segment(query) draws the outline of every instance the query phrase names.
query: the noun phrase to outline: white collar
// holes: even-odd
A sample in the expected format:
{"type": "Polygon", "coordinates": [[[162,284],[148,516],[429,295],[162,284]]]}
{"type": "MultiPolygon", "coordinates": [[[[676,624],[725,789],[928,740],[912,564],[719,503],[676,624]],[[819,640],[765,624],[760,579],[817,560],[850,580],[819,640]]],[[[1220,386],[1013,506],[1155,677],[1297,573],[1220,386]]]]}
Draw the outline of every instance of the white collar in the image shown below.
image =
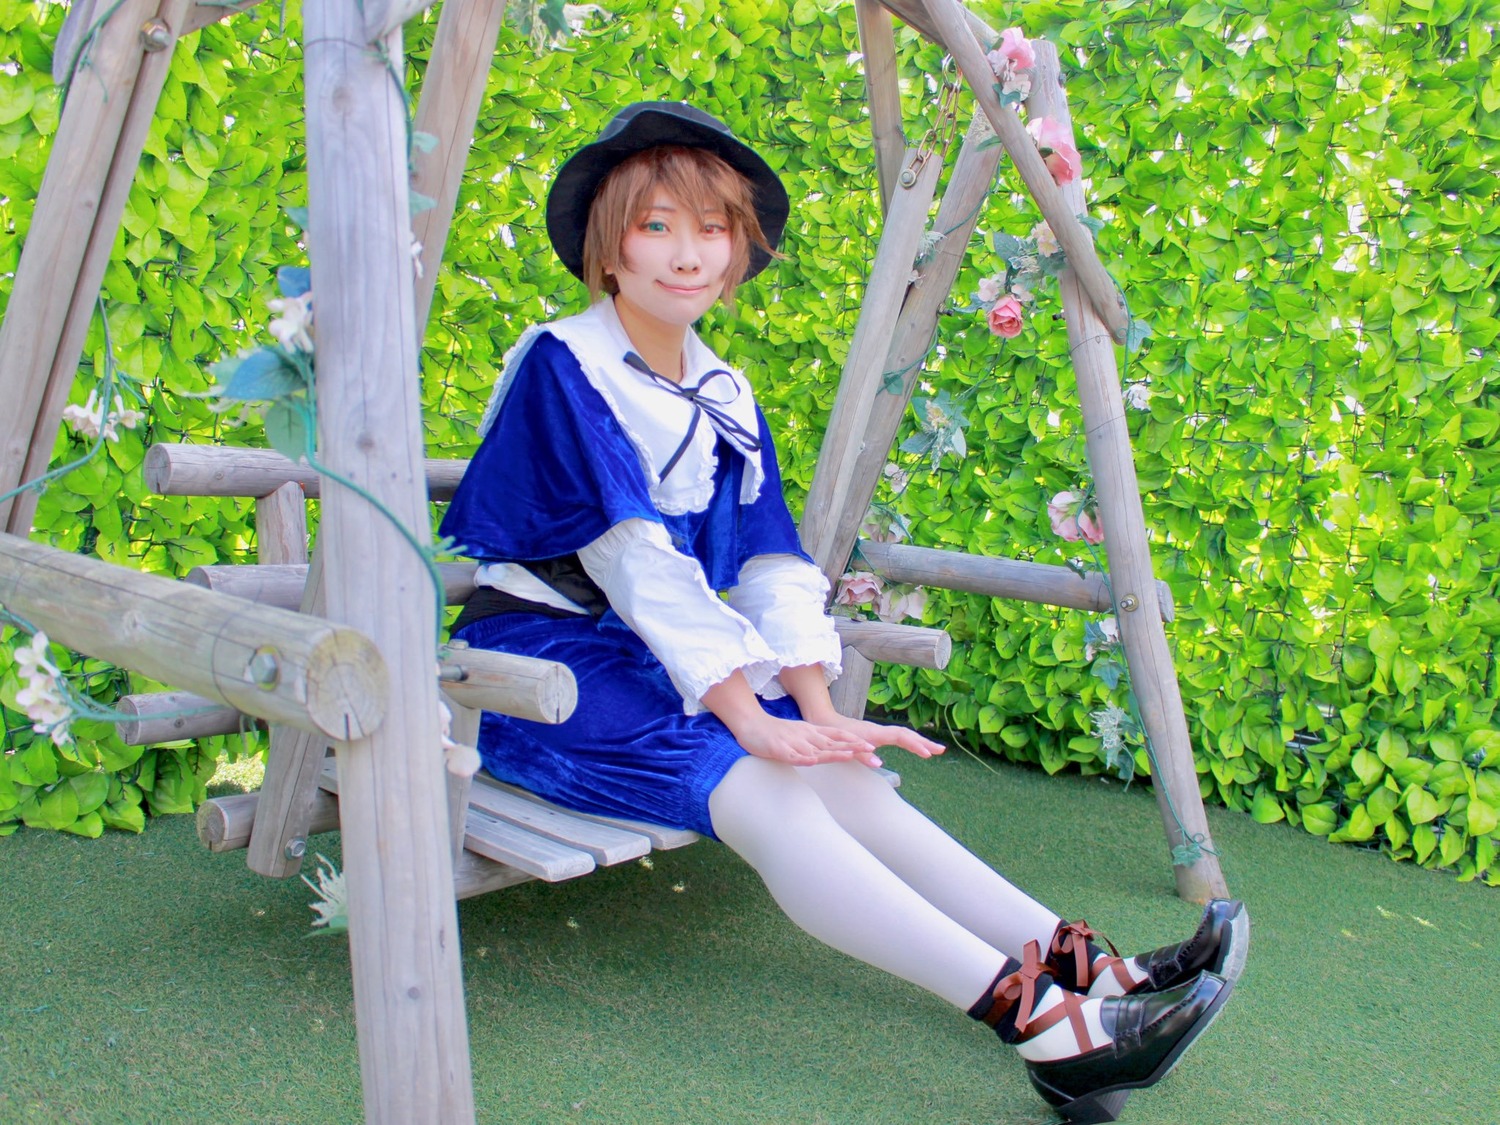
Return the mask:
{"type": "Polygon", "coordinates": [[[527,329],[508,354],[479,432],[487,434],[520,364],[537,337],[545,330],[569,347],[589,381],[616,416],[641,461],[654,502],[663,514],[674,515],[704,510],[712,496],[716,440],[720,434],[746,461],[739,502],[746,505],[756,499],[765,476],[762,459],[770,450],[758,449],[759,425],[752,390],[742,374],[731,369],[689,329],[684,344],[684,393],[626,363],[625,356],[636,352],[608,296],[581,314],[527,329]],[[692,402],[692,392],[703,387],[701,405],[692,402]]]}

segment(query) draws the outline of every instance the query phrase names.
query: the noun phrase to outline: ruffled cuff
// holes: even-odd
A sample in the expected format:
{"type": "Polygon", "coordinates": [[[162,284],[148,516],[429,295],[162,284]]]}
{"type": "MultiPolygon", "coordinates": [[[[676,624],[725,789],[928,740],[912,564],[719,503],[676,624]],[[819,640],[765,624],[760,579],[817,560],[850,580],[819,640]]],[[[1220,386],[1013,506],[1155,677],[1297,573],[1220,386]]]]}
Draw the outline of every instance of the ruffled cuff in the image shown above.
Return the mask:
{"type": "Polygon", "coordinates": [[[841,647],[832,618],[825,611],[828,584],[821,571],[796,555],[773,554],[754,557],[741,568],[738,585],[729,593],[729,604],[744,616],[775,653],[775,660],[745,669],[745,675],[757,693],[768,699],[780,698],[786,694],[777,677],[783,668],[822,664],[826,683],[832,683],[841,672],[841,647]]]}

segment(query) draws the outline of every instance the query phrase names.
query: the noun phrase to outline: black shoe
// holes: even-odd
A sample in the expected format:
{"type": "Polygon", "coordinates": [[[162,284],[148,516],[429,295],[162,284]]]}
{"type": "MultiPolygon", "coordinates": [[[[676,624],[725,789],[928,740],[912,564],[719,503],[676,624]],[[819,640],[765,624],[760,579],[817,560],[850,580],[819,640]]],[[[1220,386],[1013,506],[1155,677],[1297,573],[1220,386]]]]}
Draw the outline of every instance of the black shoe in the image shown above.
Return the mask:
{"type": "Polygon", "coordinates": [[[1161,948],[1133,958],[1135,965],[1147,973],[1150,991],[1167,990],[1188,982],[1204,971],[1219,975],[1231,989],[1243,971],[1248,951],[1250,920],[1242,903],[1237,900],[1216,899],[1209,902],[1197,931],[1185,942],[1161,948]]]}
{"type": "Polygon", "coordinates": [[[1192,983],[1166,992],[1146,992],[1103,1000],[1100,1015],[1104,1030],[1112,1036],[1113,1043],[1071,1057],[1048,1062],[1026,1061],[1028,1075],[1038,1093],[1070,1122],[1081,1125],[1116,1121],[1130,1091],[1154,1085],[1169,1073],[1189,1045],[1209,1026],[1220,1011],[1230,991],[1224,980],[1210,973],[1201,973],[1192,983]]]}
{"type": "Polygon", "coordinates": [[[1204,970],[1221,976],[1232,989],[1243,970],[1248,949],[1250,921],[1242,902],[1217,898],[1208,904],[1196,933],[1187,941],[1135,956],[1131,964],[1147,977],[1136,982],[1113,945],[1083,922],[1060,923],[1049,945],[1045,967],[1058,983],[1071,991],[1086,993],[1100,976],[1113,972],[1124,994],[1169,990],[1191,982],[1204,970]],[[1107,956],[1093,941],[1094,937],[1106,943],[1114,956],[1107,956]]]}

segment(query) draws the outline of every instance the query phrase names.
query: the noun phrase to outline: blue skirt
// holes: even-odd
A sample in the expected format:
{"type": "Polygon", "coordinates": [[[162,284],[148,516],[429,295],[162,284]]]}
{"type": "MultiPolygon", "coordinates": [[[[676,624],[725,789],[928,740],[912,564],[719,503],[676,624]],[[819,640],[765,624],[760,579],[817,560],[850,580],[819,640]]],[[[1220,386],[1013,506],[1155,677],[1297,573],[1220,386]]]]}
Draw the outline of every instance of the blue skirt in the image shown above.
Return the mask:
{"type": "MultiPolygon", "coordinates": [[[[747,753],[713,713],[683,714],[683,701],[662,665],[639,637],[611,611],[600,617],[557,618],[527,613],[502,613],[476,621],[453,635],[474,647],[556,661],[569,666],[577,682],[578,706],[566,723],[550,725],[487,712],[482,717],[478,749],[486,769],[494,776],[574,811],[639,820],[664,826],[689,829],[714,838],[707,798],[732,766],[747,753]]],[[[768,712],[782,718],[801,718],[794,700],[761,701],[768,712]]]]}

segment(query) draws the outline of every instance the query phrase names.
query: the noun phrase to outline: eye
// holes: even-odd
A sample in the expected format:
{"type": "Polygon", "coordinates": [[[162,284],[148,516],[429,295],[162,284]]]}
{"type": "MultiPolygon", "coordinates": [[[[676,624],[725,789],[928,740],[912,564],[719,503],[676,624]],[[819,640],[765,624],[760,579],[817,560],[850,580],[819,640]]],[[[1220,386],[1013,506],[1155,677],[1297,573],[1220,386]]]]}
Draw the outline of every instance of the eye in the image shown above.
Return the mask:
{"type": "Polygon", "coordinates": [[[719,219],[706,219],[703,225],[703,230],[706,235],[717,236],[724,235],[729,233],[729,228],[727,222],[719,219]]]}
{"type": "Polygon", "coordinates": [[[640,230],[651,233],[665,233],[668,229],[666,222],[660,219],[645,219],[640,225],[640,230]]]}

